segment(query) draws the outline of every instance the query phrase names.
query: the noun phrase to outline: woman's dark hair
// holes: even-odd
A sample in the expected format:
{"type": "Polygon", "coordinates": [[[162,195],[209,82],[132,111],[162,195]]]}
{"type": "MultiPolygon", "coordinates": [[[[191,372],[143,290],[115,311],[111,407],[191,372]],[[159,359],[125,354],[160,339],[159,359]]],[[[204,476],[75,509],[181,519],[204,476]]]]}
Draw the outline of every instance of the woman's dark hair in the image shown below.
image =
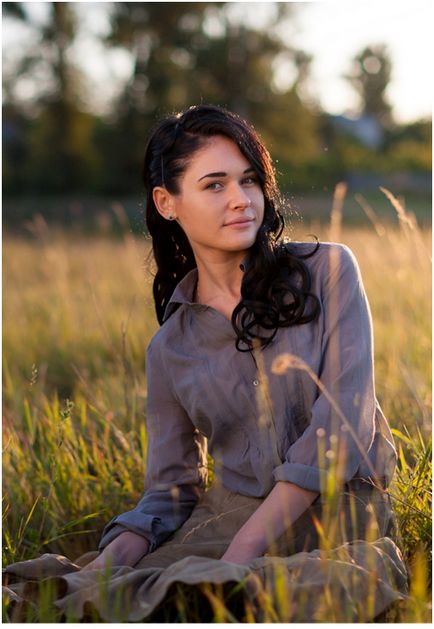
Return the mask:
{"type": "Polygon", "coordinates": [[[160,215],[153,201],[153,187],[163,186],[172,194],[179,193],[180,180],[191,158],[213,136],[224,136],[236,143],[257,174],[264,197],[264,218],[255,240],[248,253],[241,288],[241,300],[232,313],[232,324],[237,335],[236,346],[239,351],[249,351],[252,347],[253,339],[257,339],[263,347],[269,344],[280,327],[306,323],[315,319],[319,312],[319,302],[315,295],[310,293],[311,283],[310,273],[303,259],[315,253],[319,245],[309,254],[302,256],[291,253],[291,247],[280,239],[285,223],[279,210],[280,196],[271,157],[253,127],[236,114],[216,106],[201,105],[191,107],[180,114],[167,116],[156,125],[152,131],[145,151],[144,166],[144,181],[146,189],[146,223],[153,242],[153,251],[157,267],[153,288],[157,318],[161,326],[166,307],[177,284],[196,264],[192,249],[184,232],[176,221],[168,221],[160,215]],[[308,298],[311,306],[307,313],[308,298]]]}

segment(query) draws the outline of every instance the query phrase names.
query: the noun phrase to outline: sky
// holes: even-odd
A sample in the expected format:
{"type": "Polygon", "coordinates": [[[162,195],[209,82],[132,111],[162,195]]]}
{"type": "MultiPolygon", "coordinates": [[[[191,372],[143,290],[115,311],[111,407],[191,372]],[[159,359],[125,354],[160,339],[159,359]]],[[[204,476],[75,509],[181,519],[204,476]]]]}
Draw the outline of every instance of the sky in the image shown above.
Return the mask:
{"type": "MultiPolygon", "coordinates": [[[[366,45],[386,44],[392,59],[392,78],[387,94],[397,122],[406,123],[432,114],[432,85],[434,49],[433,43],[434,3],[430,0],[327,0],[312,2],[296,2],[297,10],[290,23],[281,23],[279,35],[293,46],[299,47],[312,55],[311,76],[306,93],[332,115],[350,114],[356,110],[358,100],[355,92],[342,76],[350,70],[352,58],[366,45]]],[[[76,8],[82,18],[83,29],[72,53],[74,59],[88,75],[97,106],[103,112],[105,103],[113,96],[130,74],[132,67],[131,57],[123,50],[106,51],[93,35],[106,33],[109,27],[105,2],[75,2],[76,8]]],[[[243,20],[261,26],[270,10],[269,3],[231,3],[234,14],[239,14],[243,20]]],[[[14,23],[3,21],[3,48],[11,51],[11,45],[20,43],[31,45],[31,37],[14,23]]],[[[34,18],[43,20],[48,8],[46,3],[32,2],[26,4],[34,18]]],[[[277,81],[283,89],[294,78],[290,68],[282,64],[277,74],[277,81]]],[[[29,83],[21,85],[22,94],[31,96],[33,86],[29,83]]]]}
{"type": "Polygon", "coordinates": [[[434,15],[432,0],[409,0],[405,2],[384,0],[348,0],[344,2],[305,2],[299,14],[299,29],[295,36],[295,42],[314,56],[311,83],[316,87],[323,107],[331,113],[340,114],[343,108],[351,108],[357,102],[354,92],[342,76],[349,68],[349,60],[367,45],[381,43],[387,44],[392,59],[393,69],[388,95],[398,121],[405,122],[432,114],[433,63],[434,55],[433,37],[434,15]]]}

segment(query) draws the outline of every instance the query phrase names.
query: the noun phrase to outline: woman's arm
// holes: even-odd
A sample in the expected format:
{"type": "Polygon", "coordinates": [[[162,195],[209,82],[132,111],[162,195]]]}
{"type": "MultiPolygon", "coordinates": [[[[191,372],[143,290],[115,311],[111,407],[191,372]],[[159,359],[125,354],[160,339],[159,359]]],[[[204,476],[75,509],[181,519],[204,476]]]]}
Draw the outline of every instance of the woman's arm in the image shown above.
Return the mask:
{"type": "Polygon", "coordinates": [[[235,563],[243,563],[255,557],[261,556],[271,544],[279,538],[302,514],[312,503],[319,493],[303,489],[289,482],[278,481],[268,496],[237,533],[221,559],[235,563]]]}
{"type": "Polygon", "coordinates": [[[351,479],[365,458],[374,436],[375,429],[374,418],[376,406],[373,372],[372,323],[368,304],[357,262],[349,248],[334,244],[324,247],[325,256],[321,267],[324,278],[321,285],[321,296],[324,326],[321,341],[322,360],[319,378],[329,395],[320,392],[311,409],[310,423],[302,435],[289,447],[281,464],[275,468],[273,474],[276,485],[258,509],[238,532],[223,558],[232,561],[243,561],[262,554],[271,541],[275,540],[300,516],[327,484],[328,477],[332,474],[339,482],[344,483],[351,479]],[[329,450],[336,452],[339,459],[328,458],[323,454],[329,450]],[[342,415],[354,430],[350,434],[342,421],[342,415]],[[330,402],[330,394],[341,413],[337,414],[330,402]],[[320,449],[317,444],[321,434],[323,442],[320,449]]]}
{"type": "MultiPolygon", "coordinates": [[[[309,366],[294,354],[289,356],[289,369],[299,370],[301,383],[318,379],[317,395],[310,408],[308,425],[300,437],[289,445],[281,464],[273,470],[274,481],[287,481],[311,491],[323,492],[332,477],[335,483],[343,485],[354,477],[361,466],[370,465],[370,477],[384,476],[384,462],[380,458],[373,467],[368,454],[374,439],[376,427],[375,418],[377,406],[374,383],[373,342],[371,315],[359,268],[355,257],[346,246],[335,244],[325,244],[317,271],[319,279],[317,289],[322,303],[322,315],[318,323],[318,349],[322,353],[318,373],[309,372],[309,366]]],[[[272,364],[276,374],[283,374],[288,368],[282,369],[272,364]]],[[[277,360],[286,361],[284,353],[277,360]]]]}
{"type": "Polygon", "coordinates": [[[99,546],[101,554],[90,567],[103,567],[109,562],[113,565],[134,565],[146,554],[154,550],[182,525],[189,516],[205,486],[207,473],[206,443],[196,431],[185,411],[175,398],[170,382],[169,373],[161,355],[161,345],[152,341],[147,350],[147,407],[146,420],[147,452],[146,459],[145,492],[135,508],[113,518],[105,527],[99,546]]]}
{"type": "Polygon", "coordinates": [[[98,557],[91,562],[84,566],[83,570],[100,569],[122,565],[133,566],[144,556],[148,553],[150,544],[147,539],[140,535],[129,531],[125,531],[119,535],[109,543],[98,557]]]}

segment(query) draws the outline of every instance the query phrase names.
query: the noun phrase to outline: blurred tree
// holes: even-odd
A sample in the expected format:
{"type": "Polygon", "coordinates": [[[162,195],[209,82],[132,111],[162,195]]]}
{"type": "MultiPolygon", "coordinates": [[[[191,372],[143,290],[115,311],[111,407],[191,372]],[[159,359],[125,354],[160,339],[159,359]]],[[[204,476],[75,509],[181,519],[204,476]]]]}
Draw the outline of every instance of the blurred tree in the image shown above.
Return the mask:
{"type": "Polygon", "coordinates": [[[132,55],[134,60],[133,73],[118,104],[118,112],[125,114],[125,110],[132,109],[144,114],[153,114],[161,107],[182,106],[187,95],[185,81],[187,71],[192,68],[195,60],[192,56],[192,41],[197,35],[202,33],[203,20],[207,8],[211,3],[169,3],[118,2],[113,4],[110,17],[111,31],[106,40],[106,44],[126,47],[132,55]]]}
{"type": "Polygon", "coordinates": [[[429,174],[432,169],[432,120],[420,120],[407,125],[403,125],[392,130],[389,136],[386,151],[388,162],[392,164],[392,168],[403,170],[408,169],[415,171],[424,171],[429,174]]]}
{"type": "Polygon", "coordinates": [[[25,190],[28,183],[26,168],[28,164],[29,150],[27,139],[30,133],[30,122],[17,105],[11,102],[6,101],[2,108],[2,146],[3,168],[3,180],[4,190],[8,192],[17,192],[25,190]]]}
{"type": "Polygon", "coordinates": [[[209,3],[170,3],[116,2],[111,5],[110,21],[111,31],[104,41],[109,46],[122,47],[128,50],[133,59],[133,71],[125,89],[115,103],[107,126],[101,125],[97,137],[97,144],[106,156],[103,185],[107,190],[127,192],[139,190],[140,168],[146,135],[153,124],[160,115],[184,107],[189,100],[190,72],[196,63],[191,51],[191,42],[195,37],[202,36],[202,27],[205,11],[209,3]]]}
{"type": "Polygon", "coordinates": [[[358,54],[353,59],[351,72],[345,77],[351,83],[358,93],[361,101],[361,109],[362,113],[373,117],[385,127],[389,127],[393,123],[392,114],[392,109],[387,100],[386,91],[390,81],[392,68],[391,60],[386,46],[383,45],[367,46],[358,54]]]}
{"type": "Polygon", "coordinates": [[[50,187],[59,191],[80,188],[91,182],[92,158],[93,149],[91,143],[92,117],[80,111],[81,75],[69,59],[68,50],[74,40],[77,27],[77,20],[69,2],[51,2],[50,20],[44,29],[43,40],[47,55],[51,58],[51,67],[54,80],[53,89],[46,95],[44,111],[41,116],[38,131],[34,137],[34,148],[39,157],[40,168],[39,172],[45,179],[44,170],[48,168],[52,171],[47,183],[50,187]]]}
{"type": "Polygon", "coordinates": [[[267,25],[260,29],[249,26],[245,20],[233,18],[231,3],[220,2],[190,3],[134,3],[125,2],[112,4],[111,32],[105,41],[110,45],[125,46],[134,58],[133,72],[125,91],[117,101],[111,128],[101,132],[100,141],[108,149],[109,142],[116,142],[117,150],[111,152],[110,165],[106,173],[107,181],[114,185],[119,181],[126,191],[137,187],[137,165],[142,157],[145,137],[150,127],[161,114],[181,109],[193,104],[203,102],[223,105],[247,118],[258,127],[278,158],[292,164],[309,159],[316,150],[316,118],[302,103],[298,94],[298,88],[308,74],[309,57],[300,51],[294,50],[275,35],[276,25],[289,18],[293,9],[291,3],[275,3],[275,12],[271,12],[267,25]],[[283,56],[292,63],[296,74],[292,88],[280,90],[274,81],[276,59],[283,56]]]}
{"type": "Polygon", "coordinates": [[[2,10],[3,14],[8,16],[17,18],[26,21],[27,19],[27,15],[23,8],[22,3],[16,2],[2,2],[2,10]]]}
{"type": "MultiPolygon", "coordinates": [[[[257,127],[276,161],[281,184],[286,188],[306,185],[306,164],[318,154],[319,144],[316,113],[302,102],[299,93],[309,74],[310,57],[303,52],[290,46],[277,35],[277,26],[283,22],[291,20],[295,9],[293,3],[274,3],[275,12],[270,12],[267,24],[260,29],[249,26],[245,16],[234,20],[229,4],[215,3],[207,14],[212,16],[217,27],[215,37],[210,37],[206,47],[199,48],[197,52],[197,69],[195,85],[198,100],[204,95],[213,102],[224,105],[245,117],[257,127]],[[283,85],[275,78],[279,64],[283,64],[293,81],[284,80],[283,85]]],[[[246,5],[251,11],[252,5],[246,5]]]]}
{"type": "MultiPolygon", "coordinates": [[[[87,186],[92,180],[92,171],[95,167],[95,156],[91,141],[93,117],[80,111],[80,95],[82,88],[82,77],[68,55],[69,49],[74,40],[77,27],[77,19],[68,2],[51,2],[47,22],[43,24],[33,22],[26,10],[25,3],[2,3],[3,14],[20,19],[39,33],[39,46],[22,57],[13,77],[9,77],[9,106],[3,110],[12,140],[5,147],[5,158],[18,166],[16,146],[23,144],[20,136],[23,126],[17,124],[18,103],[14,93],[19,80],[44,76],[40,90],[26,107],[26,113],[31,119],[26,139],[26,159],[21,165],[28,183],[34,190],[64,192],[87,186]]],[[[13,169],[7,169],[5,183],[7,189],[15,189],[22,175],[14,175],[13,169]]]]}
{"type": "MultiPolygon", "coordinates": [[[[2,82],[3,91],[2,118],[2,148],[3,170],[3,182],[4,190],[15,192],[24,189],[27,183],[26,170],[29,154],[29,149],[27,140],[30,129],[30,123],[19,100],[15,95],[17,78],[22,75],[28,64],[28,60],[24,57],[20,59],[19,67],[10,72],[4,69],[8,61],[4,59],[2,82]]],[[[2,16],[13,18],[27,24],[28,19],[21,2],[2,2],[2,16]]]]}

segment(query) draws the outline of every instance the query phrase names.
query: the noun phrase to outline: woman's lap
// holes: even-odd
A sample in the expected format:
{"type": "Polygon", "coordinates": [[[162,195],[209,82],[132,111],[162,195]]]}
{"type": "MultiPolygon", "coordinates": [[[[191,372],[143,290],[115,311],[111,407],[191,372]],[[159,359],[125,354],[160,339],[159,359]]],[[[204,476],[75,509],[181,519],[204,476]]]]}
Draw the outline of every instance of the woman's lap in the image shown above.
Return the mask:
{"type": "MultiPolygon", "coordinates": [[[[370,541],[392,535],[394,517],[388,496],[365,481],[351,481],[334,500],[326,500],[321,494],[308,509],[276,542],[270,544],[266,554],[283,557],[304,551],[308,552],[321,547],[333,548],[351,540],[362,539],[370,541]]],[[[220,559],[238,531],[260,505],[264,498],[242,496],[217,483],[204,493],[188,520],[165,542],[153,552],[143,558],[135,567],[165,567],[185,557],[192,555],[220,559]]]]}
{"type": "Polygon", "coordinates": [[[139,561],[136,567],[165,567],[185,557],[192,555],[220,559],[236,533],[255,510],[261,503],[263,499],[243,496],[230,491],[217,482],[204,493],[186,522],[165,542],[154,551],[139,561]]]}
{"type": "Polygon", "coordinates": [[[241,496],[215,483],[201,498],[187,521],[163,544],[140,561],[134,568],[117,568],[107,584],[107,599],[102,599],[92,584],[94,578],[90,572],[82,572],[76,564],[85,565],[85,556],[69,566],[75,571],[69,574],[63,558],[53,555],[10,567],[9,573],[25,580],[42,571],[35,565],[39,562],[45,573],[57,574],[55,581],[67,595],[55,604],[62,609],[72,609],[77,618],[83,618],[83,611],[89,604],[103,620],[112,620],[117,617],[113,601],[120,597],[127,602],[121,611],[130,622],[152,617],[154,611],[159,614],[179,585],[188,591],[207,586],[230,589],[235,583],[244,584],[248,601],[256,600],[256,588],[274,588],[274,571],[284,571],[287,582],[287,596],[292,596],[295,607],[308,595],[310,604],[303,612],[303,619],[314,618],[324,587],[344,603],[349,610],[358,603],[362,592],[368,592],[372,579],[371,572],[375,575],[374,592],[376,614],[383,610],[405,590],[405,568],[398,549],[390,540],[380,539],[389,534],[392,515],[388,500],[381,492],[366,486],[347,486],[330,511],[320,496],[311,507],[268,551],[264,557],[256,559],[244,566],[219,561],[236,533],[264,499],[241,496]],[[342,546],[340,550],[318,554],[314,549],[319,547],[328,550],[357,538],[369,541],[342,546]],[[317,530],[319,520],[324,528],[323,540],[317,530]],[[347,589],[354,580],[355,587],[347,589]]]}

